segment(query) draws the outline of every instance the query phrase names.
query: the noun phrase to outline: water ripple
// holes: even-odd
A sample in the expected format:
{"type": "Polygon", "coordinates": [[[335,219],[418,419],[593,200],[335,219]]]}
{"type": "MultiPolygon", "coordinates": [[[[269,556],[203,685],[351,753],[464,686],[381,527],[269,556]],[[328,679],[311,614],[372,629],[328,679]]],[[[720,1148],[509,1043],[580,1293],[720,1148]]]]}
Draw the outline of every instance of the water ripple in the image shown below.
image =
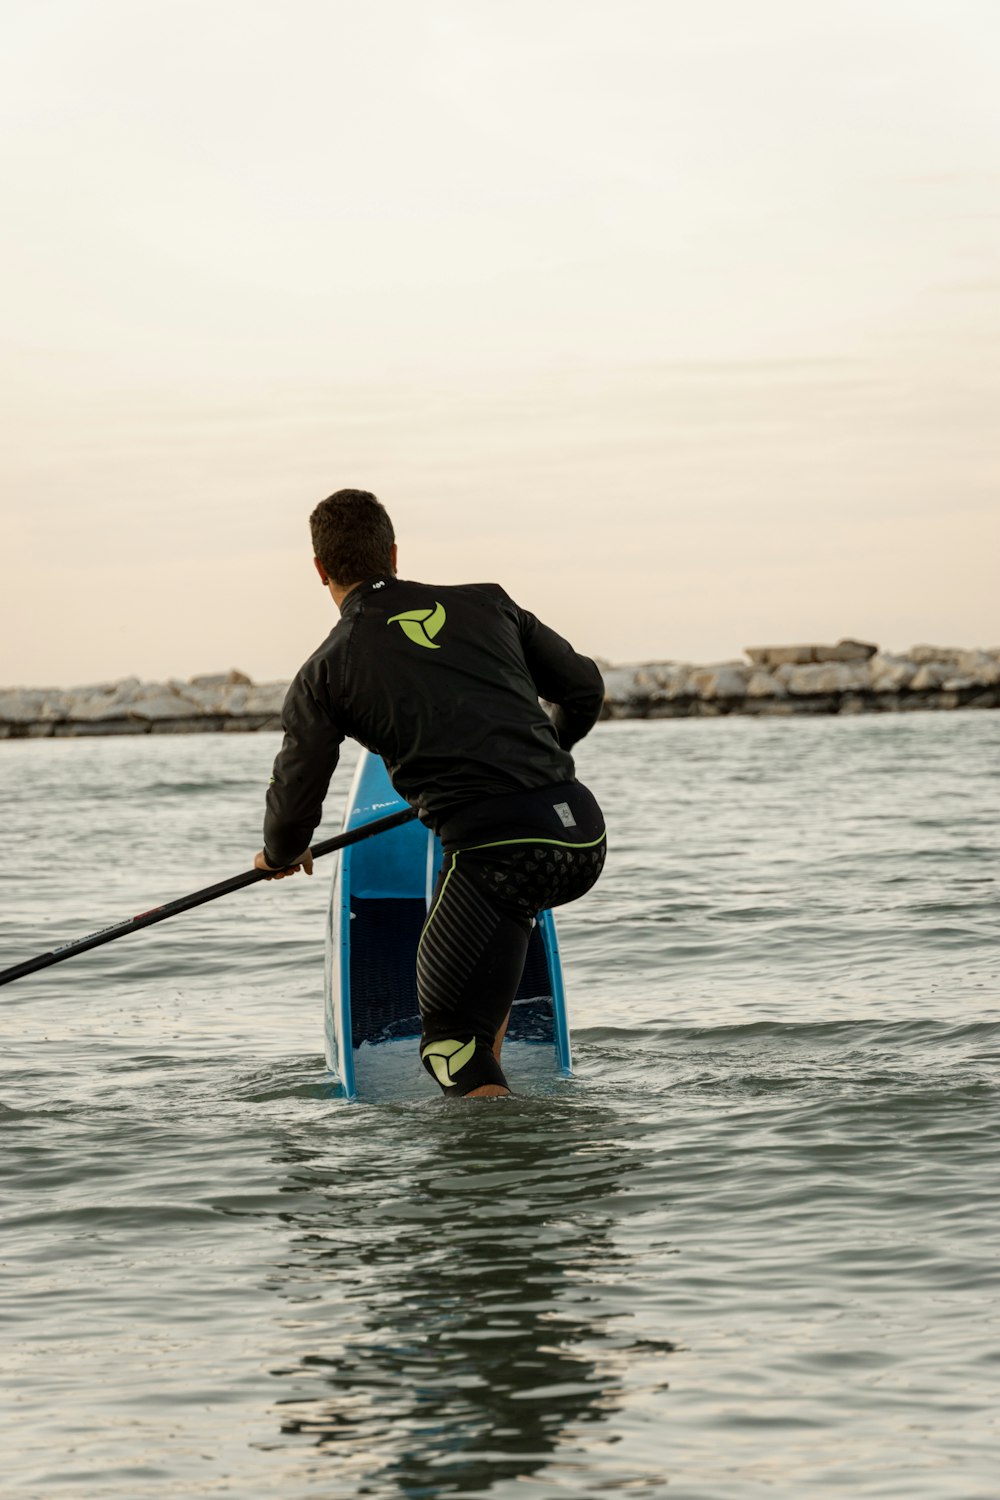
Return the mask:
{"type": "MultiPolygon", "coordinates": [[[[1000,953],[997,946],[1000,714],[876,720],[604,725],[580,750],[580,770],[604,802],[612,838],[607,873],[590,901],[561,915],[578,1071],[572,1083],[554,1079],[531,1048],[510,1053],[518,1097],[497,1107],[442,1106],[405,1043],[379,1054],[380,1103],[335,1100],[319,1054],[324,876],[253,890],[5,989],[0,1111],[7,1364],[14,1394],[0,1418],[11,1495],[338,1497],[652,1495],[678,1500],[800,1500],[829,1493],[922,1500],[994,1500],[998,1274],[995,1146],[1000,1076],[1000,953]]],[[[241,868],[259,843],[259,803],[276,741],[267,735],[5,744],[0,769],[20,809],[3,873],[0,940],[7,963],[241,868]],[[39,839],[62,857],[34,861],[39,839]]]]}

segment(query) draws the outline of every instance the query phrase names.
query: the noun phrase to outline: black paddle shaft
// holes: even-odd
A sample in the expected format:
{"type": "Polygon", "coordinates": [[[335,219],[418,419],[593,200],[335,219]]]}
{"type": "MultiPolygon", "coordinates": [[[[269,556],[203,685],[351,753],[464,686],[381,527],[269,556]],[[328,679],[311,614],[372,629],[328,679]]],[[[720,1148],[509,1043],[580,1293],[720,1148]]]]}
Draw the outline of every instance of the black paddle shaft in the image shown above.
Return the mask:
{"type": "MultiPolygon", "coordinates": [[[[153,925],[177,914],[268,878],[270,872],[253,869],[162,905],[119,923],[97,931],[21,963],[0,971],[0,986],[146,927],[153,925]]],[[[312,855],[317,858],[401,825],[417,816],[411,808],[405,808],[390,815],[359,826],[313,846],[312,855]]]]}

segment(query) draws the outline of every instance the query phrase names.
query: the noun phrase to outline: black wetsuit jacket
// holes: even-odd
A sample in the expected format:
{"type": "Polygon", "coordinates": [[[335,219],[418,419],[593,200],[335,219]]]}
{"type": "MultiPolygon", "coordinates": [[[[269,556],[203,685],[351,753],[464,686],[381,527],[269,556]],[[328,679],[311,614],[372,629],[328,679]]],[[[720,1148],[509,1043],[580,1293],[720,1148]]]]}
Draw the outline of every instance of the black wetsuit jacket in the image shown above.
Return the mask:
{"type": "Polygon", "coordinates": [[[431,585],[386,576],[368,579],[344,599],[339,624],[299,671],[288,691],[281,715],[285,735],[267,795],[263,852],[275,868],[292,860],[309,846],[345,736],[383,757],[395,788],[435,831],[457,810],[492,798],[573,780],[575,767],[568,749],[594,725],[603,707],[603,684],[598,667],[492,583],[457,586],[431,585]],[[539,704],[539,696],[556,706],[551,719],[539,704]]]}

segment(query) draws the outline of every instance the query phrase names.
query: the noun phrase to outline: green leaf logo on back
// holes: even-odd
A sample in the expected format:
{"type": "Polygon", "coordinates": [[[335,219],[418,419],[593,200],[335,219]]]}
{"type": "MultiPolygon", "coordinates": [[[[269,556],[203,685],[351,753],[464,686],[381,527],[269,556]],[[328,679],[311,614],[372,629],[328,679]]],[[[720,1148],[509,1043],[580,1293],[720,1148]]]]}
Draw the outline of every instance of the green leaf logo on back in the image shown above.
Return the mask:
{"type": "Polygon", "coordinates": [[[441,649],[434,644],[434,639],[440,632],[446,621],[446,611],[440,603],[436,603],[434,609],[420,608],[406,611],[390,618],[387,623],[399,623],[404,634],[416,644],[432,649],[441,649]]]}

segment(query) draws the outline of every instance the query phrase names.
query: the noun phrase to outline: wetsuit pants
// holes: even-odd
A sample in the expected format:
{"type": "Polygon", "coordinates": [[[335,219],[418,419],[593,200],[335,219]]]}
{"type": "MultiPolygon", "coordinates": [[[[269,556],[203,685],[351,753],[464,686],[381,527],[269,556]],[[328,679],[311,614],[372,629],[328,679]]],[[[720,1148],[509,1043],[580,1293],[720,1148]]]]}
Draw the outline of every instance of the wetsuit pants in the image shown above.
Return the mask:
{"type": "Polygon", "coordinates": [[[447,1094],[463,1095],[487,1083],[509,1086],[492,1050],[497,1033],[509,1014],[522,974],[534,920],[539,911],[578,899],[592,887],[602,870],[606,852],[604,821],[600,808],[586,786],[574,781],[476,804],[445,820],[440,831],[445,856],[418,947],[417,986],[422,1028],[421,1059],[447,1094]]]}

